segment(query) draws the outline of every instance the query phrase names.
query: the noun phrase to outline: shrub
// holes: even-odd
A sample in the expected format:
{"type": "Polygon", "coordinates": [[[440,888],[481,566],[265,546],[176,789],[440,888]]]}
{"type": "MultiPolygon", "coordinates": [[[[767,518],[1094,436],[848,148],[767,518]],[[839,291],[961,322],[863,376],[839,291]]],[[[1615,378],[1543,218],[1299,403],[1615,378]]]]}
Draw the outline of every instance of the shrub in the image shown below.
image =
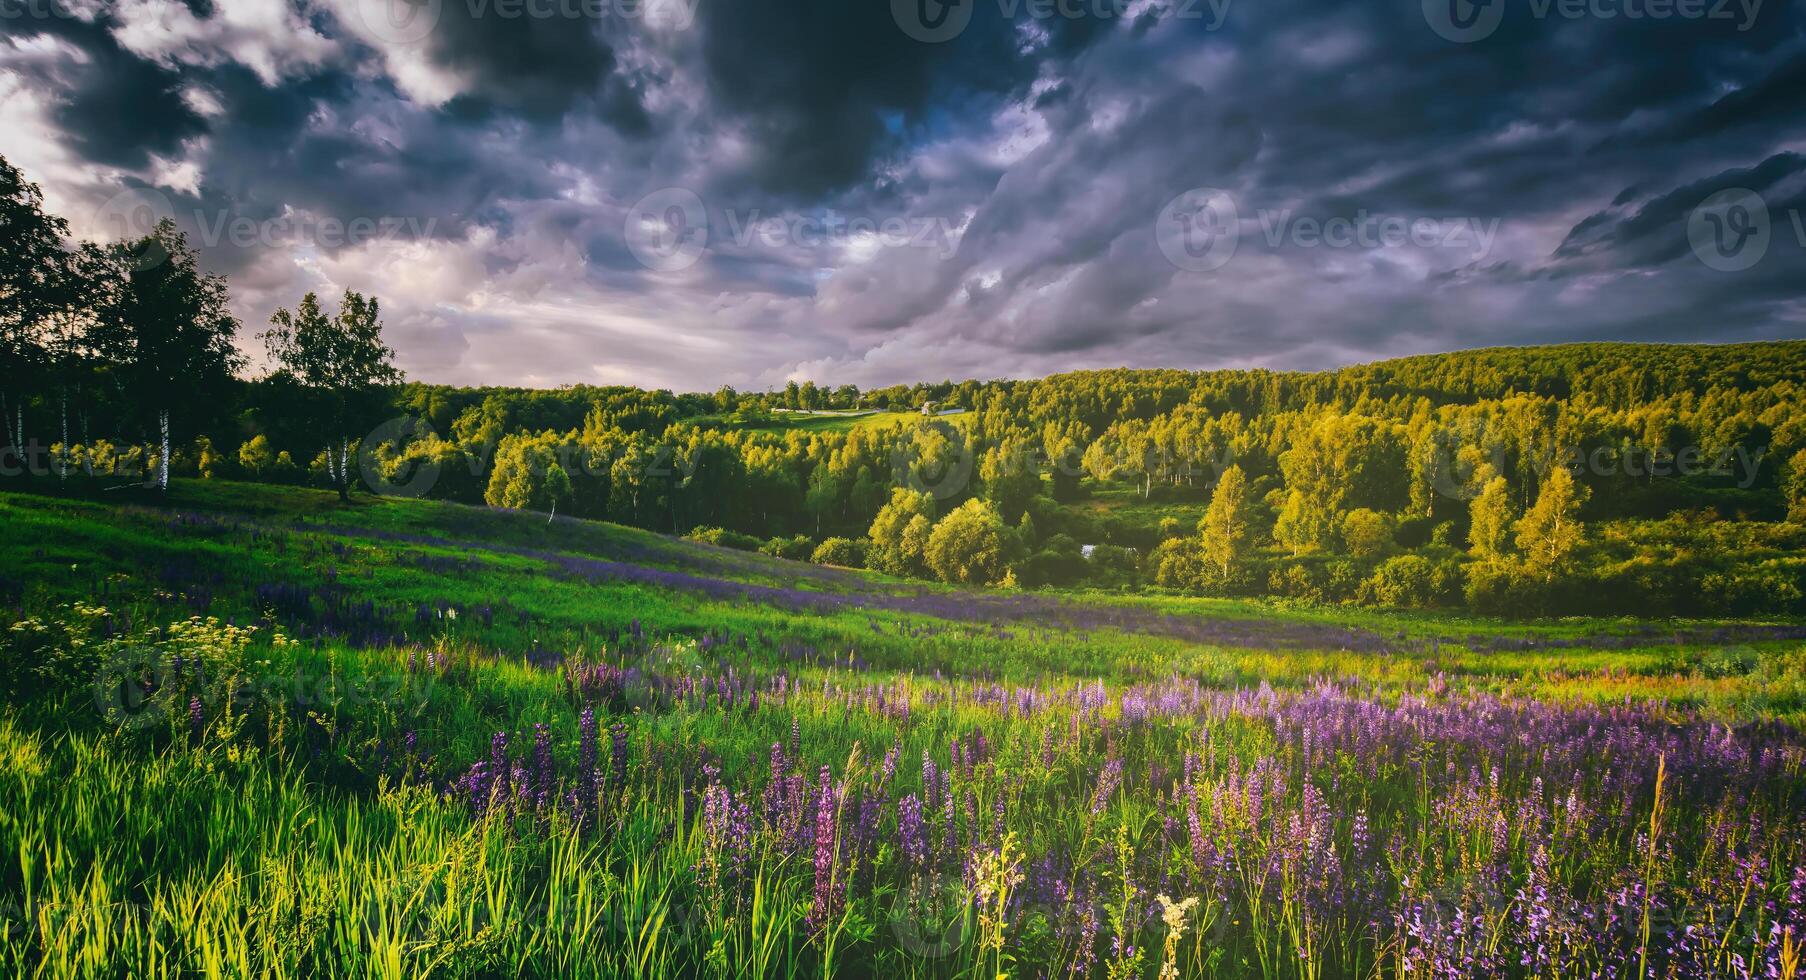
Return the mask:
{"type": "Polygon", "coordinates": [[[996,583],[1004,577],[1013,538],[995,507],[987,501],[975,497],[954,510],[933,527],[925,551],[926,562],[943,581],[973,584],[996,583]]]}
{"type": "Polygon", "coordinates": [[[1381,565],[1365,583],[1365,591],[1373,601],[1383,605],[1404,608],[1424,608],[1434,605],[1439,596],[1437,563],[1414,553],[1394,557],[1381,565]]]}
{"type": "Polygon", "coordinates": [[[688,540],[746,551],[761,550],[761,541],[755,536],[716,527],[705,527],[699,526],[684,536],[688,540]]]}
{"type": "Polygon", "coordinates": [[[1061,585],[1079,582],[1086,577],[1089,567],[1077,542],[1066,534],[1055,534],[1048,538],[1043,547],[1014,566],[1019,584],[1026,587],[1045,585],[1061,585]]]}
{"type": "Polygon", "coordinates": [[[271,472],[275,465],[275,455],[266,435],[258,434],[240,446],[238,457],[240,466],[243,471],[254,478],[263,478],[271,472]]]}
{"type": "Polygon", "coordinates": [[[1788,611],[1799,607],[1802,595],[1796,572],[1792,573],[1778,561],[1770,561],[1754,567],[1743,565],[1721,572],[1708,572],[1699,581],[1699,597],[1706,607],[1722,614],[1743,615],[1788,611]]]}
{"type": "Polygon", "coordinates": [[[1137,571],[1139,556],[1133,548],[1108,544],[1101,544],[1094,547],[1088,560],[1092,575],[1107,581],[1125,581],[1134,577],[1137,571]]]}
{"type": "Polygon", "coordinates": [[[1327,589],[1327,577],[1320,565],[1292,562],[1283,562],[1272,566],[1268,580],[1268,590],[1275,595],[1310,602],[1324,602],[1327,589]]]}
{"type": "Polygon", "coordinates": [[[1541,614],[1549,610],[1551,597],[1566,591],[1574,591],[1570,582],[1533,575],[1522,562],[1508,560],[1472,562],[1466,566],[1466,581],[1463,592],[1471,610],[1484,614],[1516,616],[1541,614]]]}
{"type": "Polygon", "coordinates": [[[1356,558],[1371,559],[1380,557],[1392,547],[1394,531],[1391,520],[1385,515],[1367,508],[1360,508],[1345,514],[1342,523],[1342,536],[1349,554],[1356,558]]]}
{"type": "Polygon", "coordinates": [[[1714,647],[1702,653],[1697,665],[1697,671],[1702,677],[1713,678],[1743,677],[1756,670],[1761,661],[1756,651],[1748,646],[1714,647]]]}
{"type": "Polygon", "coordinates": [[[758,550],[773,557],[799,561],[807,561],[815,551],[816,543],[806,535],[799,534],[792,537],[772,537],[759,546],[758,550]]]}
{"type": "Polygon", "coordinates": [[[867,542],[844,537],[829,537],[821,542],[809,559],[816,564],[840,566],[850,568],[859,568],[864,566],[867,549],[867,542]]]}

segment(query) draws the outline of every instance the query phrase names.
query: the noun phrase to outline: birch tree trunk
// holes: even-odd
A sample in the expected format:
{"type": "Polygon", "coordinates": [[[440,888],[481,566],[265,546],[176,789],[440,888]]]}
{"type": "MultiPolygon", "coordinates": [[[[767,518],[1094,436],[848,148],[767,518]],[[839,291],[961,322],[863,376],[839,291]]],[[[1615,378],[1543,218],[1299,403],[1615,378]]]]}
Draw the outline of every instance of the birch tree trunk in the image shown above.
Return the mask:
{"type": "Polygon", "coordinates": [[[161,447],[156,479],[159,491],[167,491],[169,476],[170,450],[170,427],[169,412],[166,408],[159,412],[160,443],[161,447]]]}
{"type": "Polygon", "coordinates": [[[69,439],[68,404],[66,388],[61,394],[61,451],[58,456],[58,472],[60,481],[66,482],[68,471],[67,463],[70,450],[69,439]]]}
{"type": "Polygon", "coordinates": [[[7,402],[4,395],[0,395],[0,420],[4,420],[6,431],[4,435],[23,463],[25,450],[23,436],[23,414],[22,409],[24,399],[22,395],[15,406],[16,413],[7,411],[7,402]]]}

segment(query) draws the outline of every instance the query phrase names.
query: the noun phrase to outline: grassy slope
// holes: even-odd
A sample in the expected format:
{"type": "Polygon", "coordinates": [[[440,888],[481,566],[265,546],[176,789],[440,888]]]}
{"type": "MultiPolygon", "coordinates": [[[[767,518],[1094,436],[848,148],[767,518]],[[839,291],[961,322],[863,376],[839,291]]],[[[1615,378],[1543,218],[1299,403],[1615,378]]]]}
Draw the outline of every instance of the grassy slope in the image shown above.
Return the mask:
{"type": "MultiPolygon", "coordinates": [[[[980,705],[981,677],[1038,678],[1049,691],[1092,675],[1119,682],[1177,674],[1222,684],[1302,685],[1319,676],[1355,677],[1381,691],[1431,685],[1439,672],[1477,687],[1580,698],[1694,701],[1729,716],[1779,715],[1754,702],[1757,680],[1703,677],[1691,669],[1715,644],[1614,646],[1630,623],[1492,624],[1461,617],[1298,609],[1165,597],[1047,596],[1077,609],[1289,628],[1331,626],[1395,641],[1389,649],[1203,643],[1145,632],[949,618],[996,597],[748,556],[613,526],[406,500],[338,504],[329,493],[222,483],[180,483],[168,500],[79,501],[0,493],[0,604],[31,612],[76,599],[101,602],[126,625],[161,626],[200,612],[246,621],[263,617],[307,641],[297,647],[254,646],[282,710],[250,714],[251,731],[229,738],[219,715],[198,747],[165,734],[157,752],[139,749],[152,735],[103,732],[81,677],[61,707],[0,708],[0,843],[15,856],[0,881],[38,921],[0,945],[0,971],[30,959],[48,976],[250,972],[250,962],[273,975],[693,975],[714,927],[687,888],[702,843],[664,830],[683,786],[652,760],[716,758],[729,782],[753,779],[769,746],[797,734],[806,773],[898,748],[903,770],[981,726],[1028,781],[1015,824],[1077,831],[1103,742],[1074,742],[1051,768],[1040,760],[1046,734],[1068,732],[1063,708],[1038,721],[980,705]],[[546,724],[565,765],[578,737],[577,709],[552,664],[563,654],[635,661],[610,641],[637,620],[648,632],[731,637],[705,658],[795,680],[794,697],[764,710],[630,710],[613,714],[631,731],[635,779],[617,830],[587,836],[477,821],[434,791],[487,753],[491,732],[508,731],[517,752],[546,724]],[[696,581],[767,587],[804,574],[809,593],[845,601],[793,609],[695,585],[696,581]],[[678,586],[570,573],[572,559],[683,574],[678,586]],[[912,715],[850,708],[839,691],[918,692],[912,715]],[[401,790],[380,781],[403,739],[416,740],[423,771],[401,790]],[[1424,638],[1473,634],[1591,645],[1513,651],[1424,638]],[[925,597],[924,612],[871,612],[857,600],[925,597]],[[437,669],[416,669],[425,648],[444,657],[437,669]],[[267,727],[300,717],[288,734],[256,730],[267,727]],[[931,680],[937,670],[975,682],[931,680]]],[[[824,974],[800,919],[809,906],[808,858],[760,865],[773,906],[725,931],[722,975],[824,974]]],[[[935,958],[895,955],[882,921],[855,921],[844,975],[940,976],[952,971],[935,958]]],[[[1378,826],[1410,826],[1415,770],[1394,772],[1370,797],[1378,826]]],[[[1230,755],[1269,751],[1272,734],[1248,719],[1222,720],[1209,730],[1230,755]]],[[[1177,759],[1191,726],[1158,722],[1136,738],[1177,759]]],[[[1224,975],[1200,946],[1188,953],[1191,975],[1224,975]]],[[[1125,801],[1122,821],[1152,827],[1161,814],[1125,801]]],[[[1255,976],[1245,940],[1239,948],[1237,976],[1255,976]]]]}
{"type": "Polygon", "coordinates": [[[179,482],[167,499],[83,501],[0,493],[9,534],[0,547],[0,594],[30,608],[86,597],[124,606],[143,622],[162,622],[201,612],[246,621],[267,617],[302,636],[357,647],[452,641],[510,656],[593,655],[635,622],[654,634],[743,634],[763,640],[768,655],[799,663],[857,662],[890,669],[1000,677],[1150,677],[1176,670],[1216,683],[1305,684],[1317,676],[1361,676],[1407,682],[1444,671],[1485,683],[1600,698],[1643,695],[1711,702],[1735,700],[1742,679],[1694,677],[1693,665],[1731,643],[1757,650],[1786,646],[1791,625],[1580,620],[1506,623],[1453,614],[1289,607],[1262,602],[1068,591],[1027,594],[955,589],[803,564],[688,542],[620,526],[431,502],[361,498],[347,507],[325,492],[222,482],[179,482]],[[441,610],[461,606],[466,618],[449,621],[441,610]]]}
{"type": "MultiPolygon", "coordinates": [[[[860,427],[889,424],[921,418],[919,412],[903,411],[878,411],[867,414],[852,414],[829,411],[818,414],[792,413],[775,413],[766,421],[756,424],[745,424],[738,427],[745,431],[779,435],[794,431],[810,433],[844,433],[860,427]]],[[[724,423],[724,416],[703,416],[684,420],[700,423],[724,423]]]]}

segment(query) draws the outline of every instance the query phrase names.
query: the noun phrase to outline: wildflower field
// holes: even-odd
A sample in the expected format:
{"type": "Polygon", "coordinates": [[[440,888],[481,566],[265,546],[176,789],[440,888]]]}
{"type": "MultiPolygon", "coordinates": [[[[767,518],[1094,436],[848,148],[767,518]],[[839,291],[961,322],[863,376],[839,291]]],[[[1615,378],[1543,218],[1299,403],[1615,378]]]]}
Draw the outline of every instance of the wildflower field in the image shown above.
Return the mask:
{"type": "Polygon", "coordinates": [[[0,970],[10,977],[233,976],[1540,977],[1799,977],[1806,934],[1806,628],[1793,621],[1488,620],[1136,594],[962,590],[717,548],[602,524],[417,501],[337,501],[331,493],[212,482],[139,498],[0,495],[8,533],[0,542],[0,970]]]}

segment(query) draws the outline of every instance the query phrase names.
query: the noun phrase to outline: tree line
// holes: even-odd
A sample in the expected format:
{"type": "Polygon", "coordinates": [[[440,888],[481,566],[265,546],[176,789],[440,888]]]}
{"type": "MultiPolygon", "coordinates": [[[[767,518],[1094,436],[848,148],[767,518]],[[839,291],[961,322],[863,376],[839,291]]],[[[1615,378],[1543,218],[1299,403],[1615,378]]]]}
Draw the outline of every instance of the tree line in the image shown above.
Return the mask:
{"type": "Polygon", "coordinates": [[[464,388],[404,381],[383,338],[378,299],[347,291],[333,310],[310,293],[257,331],[272,370],[248,378],[225,279],[205,273],[181,233],[167,222],[136,242],[77,243],[18,171],[0,161],[0,349],[5,440],[38,482],[137,480],[165,488],[172,474],[328,485],[346,499],[361,483],[471,503],[596,518],[789,557],[971,584],[1169,589],[1188,593],[1536,613],[1660,608],[1687,614],[1805,613],[1806,342],[1697,346],[1590,344],[1432,354],[1320,372],[1087,370],[1033,380],[947,381],[870,389],[796,381],[779,390],[674,393],[624,387],[464,388]],[[887,411],[834,431],[792,425],[796,411],[887,411]],[[915,410],[951,404],[967,410],[952,419],[926,417],[915,410]]]}

